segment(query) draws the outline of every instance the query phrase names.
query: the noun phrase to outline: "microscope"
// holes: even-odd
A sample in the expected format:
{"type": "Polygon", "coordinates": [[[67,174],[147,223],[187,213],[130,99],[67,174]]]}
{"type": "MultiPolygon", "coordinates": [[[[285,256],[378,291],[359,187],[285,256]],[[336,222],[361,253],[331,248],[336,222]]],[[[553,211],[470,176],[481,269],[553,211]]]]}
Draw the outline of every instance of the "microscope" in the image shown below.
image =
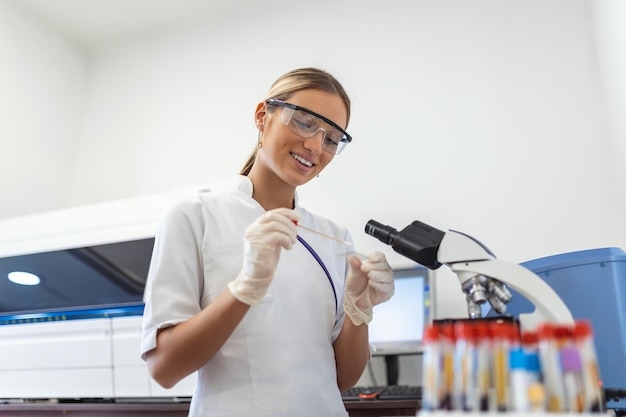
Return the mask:
{"type": "Polygon", "coordinates": [[[543,322],[572,325],[574,320],[567,306],[550,286],[531,271],[515,263],[496,259],[495,255],[483,244],[476,239],[466,234],[452,230],[444,232],[416,220],[400,231],[371,219],[366,225],[365,232],[391,247],[396,252],[432,270],[436,269],[445,264],[457,275],[466,298],[469,318],[474,319],[482,317],[481,307],[485,302],[489,303],[495,312],[502,315],[506,310],[506,304],[513,298],[507,287],[514,289],[529,300],[536,307],[534,312],[526,314],[521,314],[519,318],[522,329],[533,330],[543,322]]]}

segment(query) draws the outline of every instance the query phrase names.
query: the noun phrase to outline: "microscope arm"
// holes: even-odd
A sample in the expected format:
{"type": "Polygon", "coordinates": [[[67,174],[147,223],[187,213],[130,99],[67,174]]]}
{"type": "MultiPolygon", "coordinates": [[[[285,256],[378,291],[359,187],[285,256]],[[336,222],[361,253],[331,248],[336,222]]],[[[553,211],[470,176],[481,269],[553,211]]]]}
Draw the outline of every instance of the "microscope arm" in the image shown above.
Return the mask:
{"type": "Polygon", "coordinates": [[[505,288],[506,284],[526,297],[536,308],[533,313],[520,315],[520,321],[523,329],[534,329],[542,322],[546,321],[563,324],[573,324],[574,320],[568,308],[552,288],[531,271],[515,263],[497,260],[494,254],[478,240],[466,234],[452,230],[444,232],[416,220],[400,231],[370,219],[364,231],[390,246],[397,252],[431,269],[436,269],[443,264],[455,272],[467,297],[470,318],[480,317],[480,305],[487,300],[500,314],[507,308],[503,305],[510,301],[510,292],[505,288]],[[495,300],[490,295],[496,294],[495,300]]]}
{"type": "Polygon", "coordinates": [[[462,285],[476,276],[485,276],[496,280],[512,288],[528,299],[536,308],[534,312],[520,315],[520,321],[523,328],[531,330],[541,323],[546,321],[563,324],[573,324],[573,319],[570,311],[553,289],[543,280],[529,270],[515,263],[496,259],[486,246],[470,236],[459,232],[450,230],[444,235],[437,252],[437,260],[443,264],[447,265],[457,276],[462,285]]]}
{"type": "Polygon", "coordinates": [[[523,330],[534,330],[541,323],[546,321],[561,324],[573,325],[574,321],[570,311],[561,299],[551,287],[531,271],[515,263],[501,260],[487,260],[453,263],[448,266],[457,274],[462,284],[470,276],[483,275],[495,279],[511,287],[529,300],[537,308],[534,312],[526,314],[520,314],[520,322],[523,330]]]}

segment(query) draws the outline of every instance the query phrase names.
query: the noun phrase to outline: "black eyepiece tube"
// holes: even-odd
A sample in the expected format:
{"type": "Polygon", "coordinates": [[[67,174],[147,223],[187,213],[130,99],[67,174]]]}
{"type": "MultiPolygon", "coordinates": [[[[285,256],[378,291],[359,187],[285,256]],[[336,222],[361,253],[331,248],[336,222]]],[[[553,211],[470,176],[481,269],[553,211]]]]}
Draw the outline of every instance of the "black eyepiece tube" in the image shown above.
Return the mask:
{"type": "Polygon", "coordinates": [[[413,222],[399,233],[394,227],[384,225],[371,219],[366,225],[365,230],[366,234],[375,237],[385,244],[389,245],[398,253],[430,269],[438,269],[441,265],[437,259],[437,251],[445,233],[418,221],[413,222]]]}
{"type": "Polygon", "coordinates": [[[394,241],[398,234],[398,232],[395,228],[388,226],[384,225],[373,220],[370,220],[366,225],[365,230],[366,234],[370,235],[378,239],[382,242],[388,245],[392,245],[394,241]]]}

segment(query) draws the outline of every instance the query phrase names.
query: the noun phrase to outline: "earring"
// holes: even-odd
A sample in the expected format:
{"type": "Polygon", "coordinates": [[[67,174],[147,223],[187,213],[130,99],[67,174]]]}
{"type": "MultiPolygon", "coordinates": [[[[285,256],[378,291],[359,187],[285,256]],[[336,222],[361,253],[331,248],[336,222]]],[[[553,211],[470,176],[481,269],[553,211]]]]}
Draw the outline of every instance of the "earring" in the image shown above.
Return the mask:
{"type": "Polygon", "coordinates": [[[257,149],[260,149],[262,146],[262,133],[260,129],[258,133],[257,149]]]}

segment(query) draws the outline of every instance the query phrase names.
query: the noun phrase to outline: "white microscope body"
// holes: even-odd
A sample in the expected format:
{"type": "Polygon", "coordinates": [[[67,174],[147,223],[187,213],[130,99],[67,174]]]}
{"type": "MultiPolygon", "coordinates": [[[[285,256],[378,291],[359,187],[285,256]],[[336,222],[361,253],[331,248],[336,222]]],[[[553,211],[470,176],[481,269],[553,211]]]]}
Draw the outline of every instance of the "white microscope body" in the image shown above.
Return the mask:
{"type": "Polygon", "coordinates": [[[371,219],[366,226],[365,231],[393,248],[397,252],[431,269],[435,269],[444,264],[456,273],[466,296],[469,318],[481,318],[481,304],[489,302],[494,310],[500,314],[506,312],[506,304],[512,298],[507,286],[515,290],[528,299],[536,307],[534,312],[520,315],[519,319],[522,330],[533,330],[543,322],[570,325],[574,324],[574,320],[567,306],[550,286],[533,272],[513,262],[498,260],[489,249],[477,240],[463,233],[451,230],[445,233],[423,223],[415,221],[400,232],[389,226],[385,226],[371,219]]]}

